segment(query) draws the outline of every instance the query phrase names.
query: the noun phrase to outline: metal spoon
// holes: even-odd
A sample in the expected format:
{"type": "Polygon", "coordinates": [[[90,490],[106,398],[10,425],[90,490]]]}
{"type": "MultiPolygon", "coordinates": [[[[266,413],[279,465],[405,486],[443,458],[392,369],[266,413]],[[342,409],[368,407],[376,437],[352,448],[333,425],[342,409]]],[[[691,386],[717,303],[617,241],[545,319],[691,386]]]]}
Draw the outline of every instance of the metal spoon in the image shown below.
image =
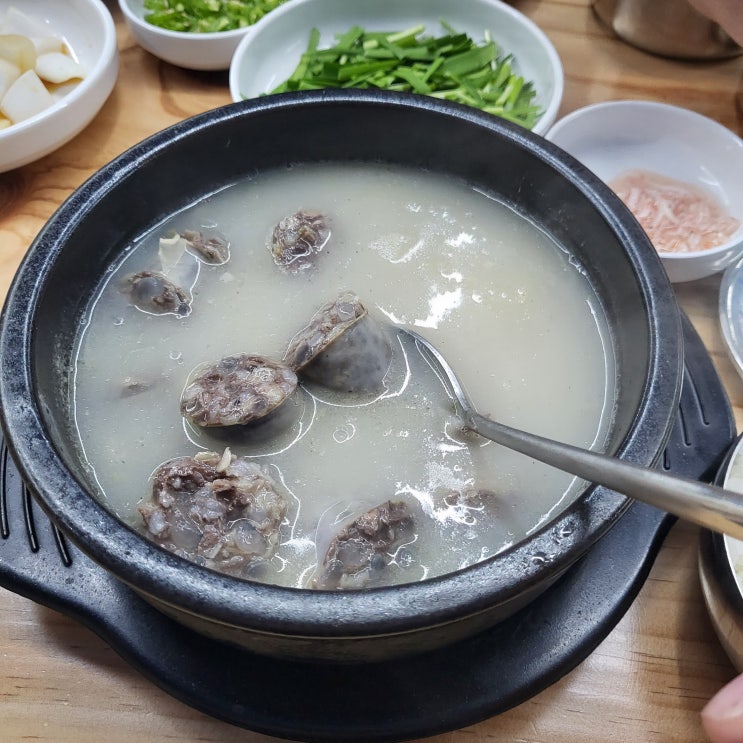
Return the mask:
{"type": "Polygon", "coordinates": [[[668,474],[643,466],[622,460],[607,454],[580,448],[519,430],[497,422],[478,413],[474,408],[458,378],[443,356],[431,343],[414,331],[399,326],[396,331],[404,344],[413,344],[445,385],[456,403],[465,427],[499,444],[569,473],[649,504],[709,529],[727,534],[738,539],[743,539],[743,495],[692,479],[668,474]]]}

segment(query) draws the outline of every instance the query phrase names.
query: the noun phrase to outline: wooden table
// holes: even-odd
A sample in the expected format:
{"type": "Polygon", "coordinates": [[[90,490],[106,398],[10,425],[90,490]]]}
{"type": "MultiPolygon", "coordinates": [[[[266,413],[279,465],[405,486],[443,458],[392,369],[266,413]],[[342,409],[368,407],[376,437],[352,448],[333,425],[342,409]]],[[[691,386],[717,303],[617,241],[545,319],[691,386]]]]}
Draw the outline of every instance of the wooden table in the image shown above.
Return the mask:
{"type": "MultiPolygon", "coordinates": [[[[705,740],[698,713],[712,694],[735,674],[718,643],[706,612],[697,577],[697,528],[678,523],[671,531],[636,602],[594,653],[560,681],[517,708],[468,728],[429,739],[436,743],[473,743],[477,741],[574,743],[602,741],[691,743],[705,740]]],[[[262,743],[270,739],[211,719],[171,698],[131,668],[95,635],[72,620],[0,588],[0,741],[32,740],[83,743],[127,741],[196,741],[262,743]]],[[[226,73],[195,73],[164,64],[137,47],[112,0],[108,4],[117,23],[121,70],[117,86],[95,121],[67,146],[35,163],[0,176],[0,291],[4,294],[23,255],[39,229],[63,199],[99,167],[146,136],[191,115],[230,102],[226,73]]],[[[561,115],[592,102],[625,98],[663,100],[707,114],[743,136],[743,106],[736,107],[735,95],[743,80],[743,58],[723,62],[689,63],[663,59],[643,53],[611,37],[594,18],[587,0],[525,0],[512,3],[540,25],[556,46],[565,66],[566,86],[561,115]]],[[[717,319],[719,276],[675,287],[681,304],[702,337],[733,402],[737,423],[743,422],[743,383],[726,356],[717,319]]]]}

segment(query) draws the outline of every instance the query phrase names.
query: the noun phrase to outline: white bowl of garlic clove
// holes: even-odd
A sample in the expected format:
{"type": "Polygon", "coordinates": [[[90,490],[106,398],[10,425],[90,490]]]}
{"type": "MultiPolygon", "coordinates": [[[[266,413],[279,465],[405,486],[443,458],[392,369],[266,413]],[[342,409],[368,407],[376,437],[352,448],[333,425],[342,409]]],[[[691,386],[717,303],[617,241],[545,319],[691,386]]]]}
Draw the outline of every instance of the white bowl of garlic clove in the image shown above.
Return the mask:
{"type": "Polygon", "coordinates": [[[23,0],[8,5],[0,0],[0,172],[11,170],[43,157],[73,138],[94,118],[112,91],[118,74],[118,57],[115,28],[110,12],[101,0],[23,0]]]}

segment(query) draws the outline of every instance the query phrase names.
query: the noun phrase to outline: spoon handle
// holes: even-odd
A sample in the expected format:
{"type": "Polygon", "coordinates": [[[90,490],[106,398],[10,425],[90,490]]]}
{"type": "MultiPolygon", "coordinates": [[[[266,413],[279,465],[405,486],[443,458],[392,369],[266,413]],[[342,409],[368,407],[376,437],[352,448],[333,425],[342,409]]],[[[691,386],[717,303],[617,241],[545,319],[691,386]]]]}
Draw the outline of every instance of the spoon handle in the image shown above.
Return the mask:
{"type": "Polygon", "coordinates": [[[503,425],[472,411],[468,411],[466,418],[468,428],[497,443],[591,482],[599,484],[702,526],[743,540],[743,495],[692,479],[669,474],[625,461],[603,453],[583,449],[548,439],[503,425]]]}

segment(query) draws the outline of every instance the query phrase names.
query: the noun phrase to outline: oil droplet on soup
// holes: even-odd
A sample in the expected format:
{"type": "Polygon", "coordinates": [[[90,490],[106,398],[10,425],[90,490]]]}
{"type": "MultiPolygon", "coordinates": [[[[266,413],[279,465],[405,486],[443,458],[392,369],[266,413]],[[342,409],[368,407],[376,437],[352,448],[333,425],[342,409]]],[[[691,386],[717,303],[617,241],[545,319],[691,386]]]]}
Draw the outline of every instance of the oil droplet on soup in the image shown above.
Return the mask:
{"type": "Polygon", "coordinates": [[[202,544],[189,558],[249,579],[300,587],[347,588],[415,581],[452,571],[499,553],[566,508],[582,486],[570,476],[472,435],[464,437],[444,388],[423,360],[406,354],[391,332],[389,367],[379,390],[344,392],[304,378],[282,406],[283,415],[253,425],[205,428],[181,416],[180,399],[195,370],[233,356],[254,355],[281,362],[290,342],[322,306],[346,291],[356,294],[371,318],[383,326],[408,325],[432,340],[457,370],[481,412],[513,425],[584,447],[602,444],[611,426],[616,374],[607,323],[600,303],[578,260],[532,223],[487,194],[450,178],[379,165],[304,165],[258,174],[209,196],[161,222],[129,249],[96,296],[77,344],[74,405],[80,448],[99,499],[121,518],[149,536],[183,528],[166,508],[151,509],[151,476],[165,461],[198,456],[212,488],[229,488],[242,477],[272,496],[247,510],[217,502],[211,490],[197,503],[180,504],[177,518],[213,527],[216,508],[227,532],[204,546],[203,532],[183,538],[202,544]],[[121,288],[132,275],[163,270],[188,278],[175,302],[154,301],[158,312],[142,311],[121,288]],[[212,263],[189,251],[164,255],[161,249],[178,243],[173,235],[203,231],[229,243],[229,259],[212,263]],[[300,225],[285,241],[303,261],[275,260],[274,230],[281,222],[300,225]],[[268,521],[277,525],[275,535],[259,531],[268,521]],[[285,220],[291,214],[310,214],[313,220],[285,220]]]}

